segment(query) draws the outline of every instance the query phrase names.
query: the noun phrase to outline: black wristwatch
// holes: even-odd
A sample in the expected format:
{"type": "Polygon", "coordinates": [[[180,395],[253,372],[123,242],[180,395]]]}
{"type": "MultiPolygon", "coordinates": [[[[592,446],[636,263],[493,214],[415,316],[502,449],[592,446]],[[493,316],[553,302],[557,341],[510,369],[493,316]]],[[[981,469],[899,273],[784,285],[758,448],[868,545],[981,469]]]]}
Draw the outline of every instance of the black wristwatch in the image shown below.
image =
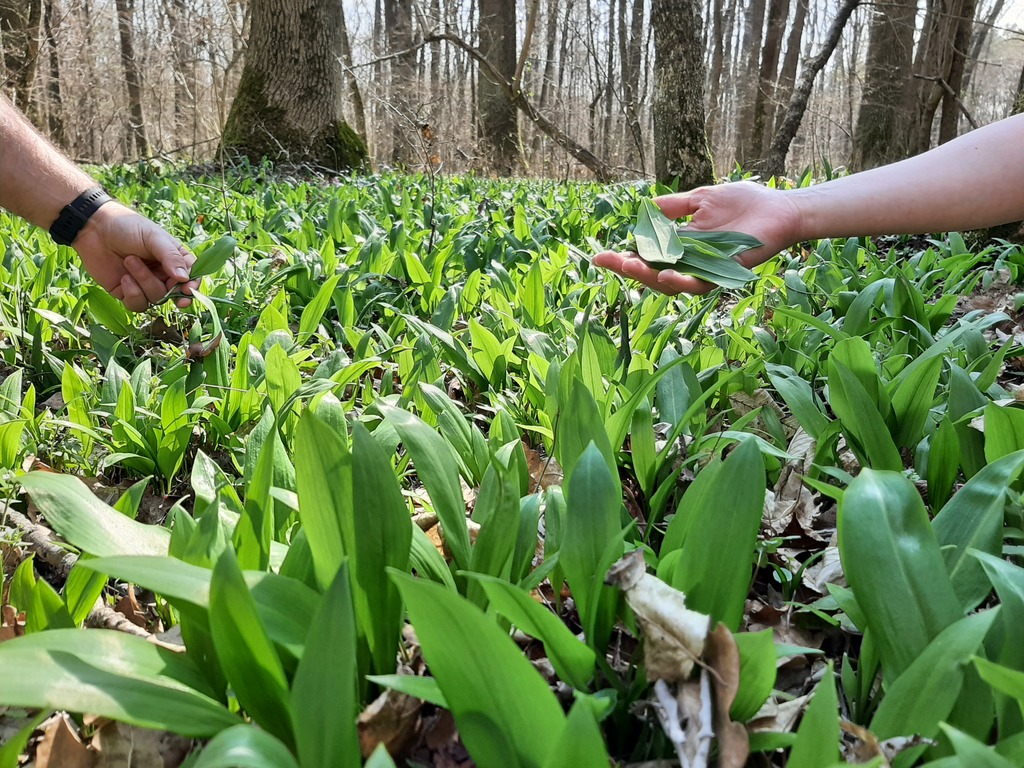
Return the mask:
{"type": "Polygon", "coordinates": [[[89,219],[100,207],[113,199],[101,188],[93,187],[83,192],[70,203],[64,207],[57,218],[50,227],[49,232],[52,238],[57,244],[70,246],[89,219]]]}

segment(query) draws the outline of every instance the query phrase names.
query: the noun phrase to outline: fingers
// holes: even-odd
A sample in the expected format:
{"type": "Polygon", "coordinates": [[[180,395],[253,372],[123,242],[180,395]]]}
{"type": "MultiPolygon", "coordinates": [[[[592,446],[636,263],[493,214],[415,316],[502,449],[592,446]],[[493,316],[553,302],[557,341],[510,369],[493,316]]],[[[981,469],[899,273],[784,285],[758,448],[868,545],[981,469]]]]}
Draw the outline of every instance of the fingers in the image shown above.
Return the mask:
{"type": "Polygon", "coordinates": [[[111,291],[112,295],[120,299],[126,308],[134,312],[143,312],[148,309],[150,303],[141,287],[129,273],[122,277],[120,286],[111,291]]]}
{"type": "Polygon", "coordinates": [[[654,198],[653,202],[661,209],[665,216],[672,219],[676,219],[693,215],[699,206],[693,189],[691,192],[677,193],[659,196],[654,198]]]}
{"type": "Polygon", "coordinates": [[[715,286],[692,276],[684,275],[668,269],[656,270],[634,254],[607,251],[595,255],[593,262],[598,266],[609,269],[625,277],[636,280],[653,289],[672,296],[679,293],[700,294],[710,292],[715,286]]]}
{"type": "Polygon", "coordinates": [[[146,244],[152,259],[160,264],[167,276],[174,279],[176,283],[187,283],[189,279],[191,266],[195,261],[195,257],[178,241],[161,228],[153,224],[153,228],[147,231],[146,244]]]}

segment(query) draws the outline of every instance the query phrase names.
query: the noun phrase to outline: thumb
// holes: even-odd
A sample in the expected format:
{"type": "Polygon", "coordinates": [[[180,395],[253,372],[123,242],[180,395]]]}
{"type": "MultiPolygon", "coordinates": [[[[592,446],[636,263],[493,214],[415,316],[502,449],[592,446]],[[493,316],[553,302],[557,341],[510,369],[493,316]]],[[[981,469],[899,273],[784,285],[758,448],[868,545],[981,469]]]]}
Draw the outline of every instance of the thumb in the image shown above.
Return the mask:
{"type": "Polygon", "coordinates": [[[156,261],[161,265],[168,276],[180,282],[188,282],[190,269],[196,258],[177,240],[154,223],[149,230],[146,242],[149,252],[150,259],[156,261]]]}

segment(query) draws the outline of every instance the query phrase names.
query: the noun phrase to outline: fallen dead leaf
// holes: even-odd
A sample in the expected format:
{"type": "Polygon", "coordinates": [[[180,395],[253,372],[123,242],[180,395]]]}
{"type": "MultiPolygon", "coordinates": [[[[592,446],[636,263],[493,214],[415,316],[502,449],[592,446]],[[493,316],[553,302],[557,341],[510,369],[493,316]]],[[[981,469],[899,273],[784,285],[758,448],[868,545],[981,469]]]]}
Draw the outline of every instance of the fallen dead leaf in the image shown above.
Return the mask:
{"type": "Polygon", "coordinates": [[[605,582],[622,590],[628,604],[636,616],[644,639],[644,654],[647,677],[652,681],[682,682],[688,678],[696,661],[702,656],[710,625],[710,616],[686,609],[684,595],[654,576],[647,573],[642,550],[635,550],[624,557],[611,568],[605,582]]]}
{"type": "Polygon", "coordinates": [[[718,740],[719,768],[743,768],[749,756],[749,739],[747,731],[743,724],[731,720],[730,710],[739,689],[740,679],[740,659],[738,649],[732,633],[720,622],[708,636],[705,659],[713,672],[714,706],[714,729],[718,740]]]}
{"type": "Polygon", "coordinates": [[[393,756],[401,754],[407,749],[418,734],[422,701],[391,689],[387,689],[367,706],[358,719],[358,728],[360,747],[364,758],[369,757],[379,744],[383,744],[389,753],[393,756]]]}
{"type": "Polygon", "coordinates": [[[58,713],[44,725],[44,734],[36,749],[36,768],[95,768],[97,757],[80,739],[76,728],[66,713],[58,713]]]}
{"type": "Polygon", "coordinates": [[[127,588],[127,594],[120,598],[114,606],[115,611],[125,616],[132,624],[145,629],[148,625],[147,617],[145,612],[138,602],[135,595],[134,586],[129,584],[127,588]]]}

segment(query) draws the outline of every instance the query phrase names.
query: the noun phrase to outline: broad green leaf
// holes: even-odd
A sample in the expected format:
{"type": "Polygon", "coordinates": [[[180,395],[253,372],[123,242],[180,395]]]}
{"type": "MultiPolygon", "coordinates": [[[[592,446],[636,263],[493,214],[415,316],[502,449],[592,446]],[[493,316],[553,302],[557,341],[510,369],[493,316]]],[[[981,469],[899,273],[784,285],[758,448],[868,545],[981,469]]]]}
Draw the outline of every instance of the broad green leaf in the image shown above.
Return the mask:
{"type": "Polygon", "coordinates": [[[991,402],[984,409],[984,428],[985,456],[988,462],[993,462],[1002,457],[1014,452],[1024,449],[1024,411],[1016,408],[999,406],[991,402]]]}
{"type": "Polygon", "coordinates": [[[22,763],[21,758],[26,749],[31,738],[36,730],[51,714],[48,710],[43,710],[30,719],[27,724],[9,738],[0,748],[0,768],[18,768],[22,763]]]}
{"type": "Polygon", "coordinates": [[[197,279],[207,275],[211,275],[221,270],[234,253],[238,241],[230,235],[223,235],[197,257],[190,270],[190,279],[197,279]]]}
{"type": "Polygon", "coordinates": [[[366,635],[377,672],[390,672],[394,667],[403,622],[401,600],[396,587],[387,575],[387,568],[408,570],[412,535],[409,515],[399,484],[387,455],[362,424],[356,421],[352,433],[352,509],[354,517],[355,551],[349,553],[354,593],[355,613],[358,625],[366,635]]]}
{"type": "Polygon", "coordinates": [[[927,461],[927,476],[928,496],[931,506],[934,508],[946,503],[950,498],[960,467],[960,443],[956,428],[946,415],[944,416],[930,438],[927,461]]]}
{"type": "Polygon", "coordinates": [[[410,521],[412,536],[409,560],[410,569],[418,575],[444,585],[455,591],[457,588],[448,566],[441,554],[420,527],[410,521]]]}
{"type": "MultiPolygon", "coordinates": [[[[474,519],[482,524],[473,548],[470,572],[495,576],[507,581],[511,578],[511,568],[520,522],[520,499],[519,480],[513,465],[512,452],[520,444],[516,441],[503,446],[491,460],[483,477],[474,510],[474,519]]],[[[471,583],[466,590],[467,597],[482,607],[485,603],[485,596],[479,584],[471,583]]]]}
{"type": "Polygon", "coordinates": [[[657,267],[666,267],[710,281],[727,288],[739,288],[756,279],[754,274],[731,257],[749,248],[760,246],[761,242],[741,233],[719,232],[710,237],[703,233],[687,229],[684,236],[680,236],[673,224],[652,201],[645,199],[641,201],[633,232],[638,256],[657,267]]]}
{"type": "Polygon", "coordinates": [[[829,403],[842,424],[845,433],[851,438],[851,446],[858,452],[863,463],[874,469],[899,471],[903,470],[903,461],[876,403],[854,373],[837,359],[830,357],[828,363],[829,403]]]}
{"type": "Polygon", "coordinates": [[[821,436],[829,421],[816,398],[810,384],[790,367],[770,363],[766,363],[766,372],[779,395],[790,409],[800,425],[815,441],[821,436]]]}
{"type": "Polygon", "coordinates": [[[752,718],[766,701],[775,685],[778,657],[771,629],[758,632],[735,633],[733,636],[739,651],[740,663],[739,687],[730,710],[730,718],[737,722],[744,723],[752,718]]]}
{"type": "Polygon", "coordinates": [[[310,411],[304,411],[295,430],[294,446],[297,490],[300,504],[299,515],[311,550],[318,583],[325,589],[332,583],[344,557],[355,537],[353,520],[345,512],[351,509],[352,477],[352,458],[350,452],[341,439],[310,411]]]}
{"type": "Polygon", "coordinates": [[[560,563],[573,594],[588,643],[594,649],[603,648],[613,621],[617,594],[603,583],[607,568],[622,555],[620,507],[622,503],[617,482],[613,479],[605,459],[592,441],[576,462],[572,478],[566,488],[566,515],[564,523],[564,536],[559,551],[560,563]],[[609,549],[616,546],[618,550],[609,553],[609,549]]]}
{"type": "Polygon", "coordinates": [[[965,612],[976,608],[991,591],[991,585],[980,563],[968,553],[971,549],[997,556],[1001,552],[1004,517],[1009,487],[1024,469],[1024,449],[995,460],[971,478],[946,504],[934,518],[932,526],[952,582],[965,612]]]}
{"type": "Polygon", "coordinates": [[[566,719],[563,732],[554,748],[549,752],[544,761],[543,768],[563,768],[568,765],[577,768],[606,768],[611,764],[603,735],[594,713],[593,708],[586,700],[581,698],[575,701],[566,719]]]}
{"type": "Polygon", "coordinates": [[[260,618],[254,602],[235,559],[233,551],[228,549],[218,558],[211,583],[209,620],[214,644],[224,672],[240,704],[259,725],[289,745],[293,742],[292,711],[289,703],[288,684],[281,662],[260,618]]]}
{"type": "Polygon", "coordinates": [[[499,579],[481,574],[470,574],[471,578],[479,583],[487,594],[490,609],[503,615],[525,633],[541,641],[544,645],[548,659],[561,679],[579,690],[586,690],[594,671],[596,659],[594,651],[578,639],[553,612],[536,601],[530,594],[515,586],[499,579]]]}
{"type": "Polygon", "coordinates": [[[338,274],[331,277],[323,283],[312,300],[306,306],[301,313],[296,343],[299,346],[303,345],[315,331],[330,304],[335,290],[342,276],[338,274]]]}
{"type": "Polygon", "coordinates": [[[787,768],[815,768],[832,765],[838,762],[840,758],[839,744],[841,735],[840,731],[839,708],[835,685],[835,676],[830,664],[825,674],[817,686],[815,694],[802,719],[787,764],[787,768]]]}
{"type": "Polygon", "coordinates": [[[275,737],[254,725],[238,725],[223,731],[213,738],[202,750],[197,760],[192,764],[192,768],[299,768],[298,764],[286,746],[275,737]]]}
{"type": "Polygon", "coordinates": [[[469,569],[471,560],[471,550],[466,520],[466,507],[459,484],[457,463],[449,444],[427,424],[410,412],[378,402],[383,415],[396,428],[412,458],[419,478],[426,488],[436,512],[439,516],[445,539],[457,568],[469,569]]]}
{"type": "Polygon", "coordinates": [[[74,625],[81,626],[102,594],[106,584],[106,578],[99,574],[86,568],[87,556],[82,556],[72,568],[65,583],[63,595],[66,606],[74,625]]]}
{"type": "Polygon", "coordinates": [[[1014,764],[996,752],[990,747],[967,734],[944,723],[940,726],[943,733],[952,745],[954,750],[962,765],[972,768],[1014,768],[1014,764]]]}
{"type": "Polygon", "coordinates": [[[667,530],[660,557],[676,550],[681,550],[669,584],[686,595],[688,608],[708,614],[734,631],[741,621],[745,599],[751,581],[753,554],[764,506],[765,484],[764,462],[755,441],[740,442],[724,462],[714,462],[703,469],[683,496],[676,513],[667,530]]]}
{"type": "Polygon", "coordinates": [[[936,357],[915,368],[911,374],[901,379],[891,393],[892,407],[897,426],[894,440],[899,447],[911,448],[920,441],[930,411],[932,406],[943,365],[943,359],[936,357]]]}
{"type": "Polygon", "coordinates": [[[340,766],[358,765],[360,757],[356,720],[359,714],[357,645],[358,635],[347,566],[343,564],[312,618],[304,654],[295,673],[291,696],[294,732],[299,758],[304,765],[340,766]]]}
{"type": "Polygon", "coordinates": [[[450,709],[446,700],[435,679],[431,677],[406,674],[395,674],[391,675],[373,675],[367,676],[368,680],[380,686],[390,688],[402,693],[432,704],[443,709],[450,709]]]}
{"type": "Polygon", "coordinates": [[[391,757],[383,743],[380,743],[364,764],[364,768],[396,768],[394,761],[391,757]]]}
{"type": "Polygon", "coordinates": [[[840,502],[838,518],[839,545],[843,569],[878,648],[887,679],[893,681],[915,661],[940,632],[962,616],[960,604],[949,577],[933,530],[919,493],[910,481],[900,474],[865,469],[846,490],[840,502]]]}
{"type": "Polygon", "coordinates": [[[564,474],[563,485],[568,487],[576,464],[590,444],[594,445],[605,462],[616,486],[619,485],[614,449],[610,442],[604,420],[593,396],[589,389],[577,381],[560,409],[558,429],[556,433],[554,450],[564,474]]]}
{"type": "Polygon", "coordinates": [[[1024,671],[1011,669],[980,657],[974,657],[972,660],[980,676],[988,685],[1007,696],[1017,700],[1019,706],[1024,710],[1024,671]]]}
{"type": "Polygon", "coordinates": [[[72,476],[40,471],[34,471],[22,476],[21,482],[52,528],[71,544],[90,554],[101,557],[120,555],[166,555],[169,543],[169,533],[166,529],[135,522],[96,498],[80,480],[72,476]]]}
{"type": "Polygon", "coordinates": [[[133,725],[170,731],[191,737],[208,737],[239,722],[238,718],[220,704],[190,685],[205,686],[187,657],[160,648],[142,639],[109,630],[53,630],[0,643],[0,704],[13,707],[60,709],[103,716],[133,725]]]}
{"type": "MultiPolygon", "coordinates": [[[[949,716],[960,694],[964,677],[964,665],[976,654],[996,617],[998,608],[962,618],[943,629],[913,660],[902,673],[886,685],[885,694],[871,722],[871,730],[881,739],[915,733],[931,739],[938,732],[939,724],[949,716]]],[[[912,764],[923,748],[916,748],[900,754],[894,763],[897,768],[912,764]]]]}
{"type": "Polygon", "coordinates": [[[539,768],[562,736],[565,720],[561,707],[548,685],[507,634],[470,602],[439,585],[393,572],[430,669],[450,707],[462,739],[474,761],[483,768],[539,768]]]}

